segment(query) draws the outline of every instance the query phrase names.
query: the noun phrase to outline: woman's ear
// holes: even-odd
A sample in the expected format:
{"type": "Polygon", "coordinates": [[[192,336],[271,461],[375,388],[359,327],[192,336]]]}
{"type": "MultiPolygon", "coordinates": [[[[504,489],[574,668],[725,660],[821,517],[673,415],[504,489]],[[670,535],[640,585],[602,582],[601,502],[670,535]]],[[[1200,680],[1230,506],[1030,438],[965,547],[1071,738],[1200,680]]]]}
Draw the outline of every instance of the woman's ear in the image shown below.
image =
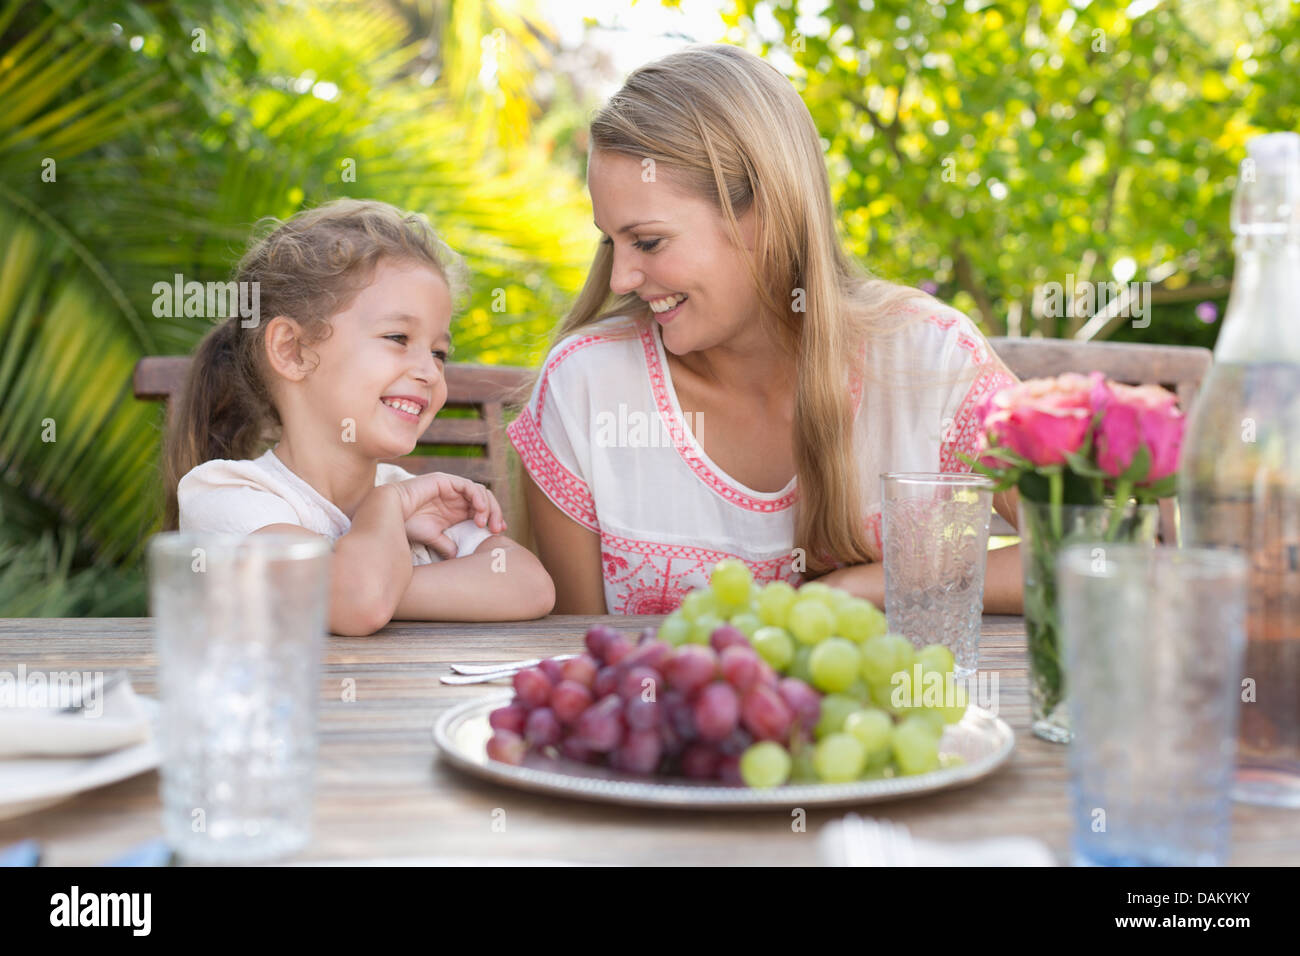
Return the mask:
{"type": "Polygon", "coordinates": [[[267,325],[265,336],[265,348],[268,361],[272,370],[279,375],[291,381],[301,381],[311,371],[311,365],[306,361],[302,344],[302,328],[295,320],[286,316],[280,315],[273,318],[267,325]]]}

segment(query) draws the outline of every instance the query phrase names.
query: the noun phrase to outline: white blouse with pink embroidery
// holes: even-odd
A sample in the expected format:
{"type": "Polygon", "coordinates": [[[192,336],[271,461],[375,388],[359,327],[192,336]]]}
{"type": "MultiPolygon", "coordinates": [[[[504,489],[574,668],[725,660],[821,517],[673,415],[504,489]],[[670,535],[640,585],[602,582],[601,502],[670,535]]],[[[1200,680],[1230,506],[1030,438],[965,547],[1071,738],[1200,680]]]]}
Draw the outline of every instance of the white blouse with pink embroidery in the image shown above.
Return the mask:
{"type": "MultiPolygon", "coordinates": [[[[710,568],[723,557],[744,559],[760,584],[780,578],[796,585],[802,577],[794,568],[794,511],[797,477],[779,492],[762,493],[742,485],[718,468],[701,448],[696,430],[707,440],[708,422],[688,420],[678,403],[657,324],[617,316],[597,323],[557,344],[547,358],[529,402],[507,431],[535,483],[567,516],[600,536],[607,611],[616,614],[670,613],[690,590],[705,584],[710,568]]],[[[861,354],[864,372],[849,385],[856,402],[855,443],[862,469],[863,510],[868,540],[880,554],[881,473],[892,471],[967,472],[957,453],[973,454],[978,431],[974,411],[982,397],[1013,381],[969,318],[954,308],[925,302],[923,318],[904,326],[895,354],[905,358],[913,382],[932,375],[943,383],[935,388],[890,389],[885,383],[898,375],[865,347],[861,354]]]]}

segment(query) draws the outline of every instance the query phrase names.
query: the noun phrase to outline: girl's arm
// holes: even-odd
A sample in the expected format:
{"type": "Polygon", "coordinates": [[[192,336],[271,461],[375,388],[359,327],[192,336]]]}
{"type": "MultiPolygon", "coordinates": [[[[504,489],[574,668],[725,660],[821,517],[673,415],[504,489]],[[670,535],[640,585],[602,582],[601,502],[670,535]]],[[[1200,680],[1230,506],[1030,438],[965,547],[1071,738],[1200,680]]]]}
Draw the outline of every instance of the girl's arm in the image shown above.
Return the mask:
{"type": "MultiPolygon", "coordinates": [[[[987,557],[984,594],[984,612],[990,614],[1023,614],[1023,580],[1019,544],[990,551],[987,557]]],[[[837,569],[817,579],[831,586],[839,588],[871,601],[879,607],[884,608],[884,572],[883,563],[876,562],[837,569]]],[[[1017,492],[1011,489],[994,497],[995,510],[1013,526],[1018,527],[1017,492]]]]}
{"type": "MultiPolygon", "coordinates": [[[[404,510],[394,486],[380,485],[367,495],[354,515],[350,529],[335,542],[331,564],[329,627],[332,633],[347,636],[364,636],[375,632],[387,624],[412,578],[411,550],[404,528],[404,510]]],[[[319,536],[297,525],[277,524],[258,529],[257,533],[284,533],[319,536]]]]}
{"type": "Polygon", "coordinates": [[[541,563],[530,551],[504,535],[492,535],[480,543],[473,554],[414,568],[407,588],[393,614],[393,619],[479,622],[536,619],[550,614],[555,602],[555,587],[541,563]]]}
{"type": "Polygon", "coordinates": [[[599,536],[576,522],[557,507],[525,472],[523,481],[526,503],[537,543],[541,561],[554,583],[555,598],[554,613],[565,614],[603,615],[607,613],[604,591],[603,570],[599,536]]]}

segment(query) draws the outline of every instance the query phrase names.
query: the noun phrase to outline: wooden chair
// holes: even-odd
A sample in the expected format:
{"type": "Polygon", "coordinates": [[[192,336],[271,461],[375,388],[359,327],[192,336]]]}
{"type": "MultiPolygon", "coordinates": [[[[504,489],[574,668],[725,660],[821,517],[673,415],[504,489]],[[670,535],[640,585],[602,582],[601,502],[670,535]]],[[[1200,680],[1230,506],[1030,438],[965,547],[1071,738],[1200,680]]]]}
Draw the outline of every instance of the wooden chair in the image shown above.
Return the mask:
{"type": "MultiPolygon", "coordinates": [[[[1021,379],[1053,376],[1069,372],[1086,374],[1095,370],[1118,382],[1134,385],[1157,384],[1175,393],[1183,412],[1189,412],[1193,401],[1213,362],[1213,352],[1200,347],[1024,338],[991,337],[989,343],[1011,372],[1021,379]]],[[[1160,539],[1171,544],[1177,541],[1177,519],[1174,499],[1163,499],[1161,503],[1160,539]]],[[[999,516],[995,515],[990,534],[1016,534],[1015,530],[999,516]]]]}
{"type": "MultiPolygon", "coordinates": [[[[508,526],[506,533],[522,543],[528,538],[526,514],[519,482],[510,480],[517,473],[518,461],[506,437],[503,417],[504,407],[532,378],[534,371],[525,368],[451,363],[446,366],[448,397],[444,408],[472,410],[476,417],[436,417],[416,446],[447,446],[476,449],[474,456],[415,454],[391,461],[414,473],[445,471],[485,484],[499,498],[508,526]]],[[[190,356],[152,356],[139,359],[133,372],[134,395],[139,399],[168,401],[183,387],[190,363],[190,356]]]]}

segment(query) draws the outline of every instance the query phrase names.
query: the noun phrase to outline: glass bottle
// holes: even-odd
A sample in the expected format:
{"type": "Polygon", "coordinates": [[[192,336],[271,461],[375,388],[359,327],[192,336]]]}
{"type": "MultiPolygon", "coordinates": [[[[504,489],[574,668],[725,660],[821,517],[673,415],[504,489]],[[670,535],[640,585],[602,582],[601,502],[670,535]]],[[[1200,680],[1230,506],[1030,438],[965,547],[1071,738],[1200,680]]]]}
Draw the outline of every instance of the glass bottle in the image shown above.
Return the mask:
{"type": "Polygon", "coordinates": [[[1237,770],[1233,798],[1248,803],[1300,808],[1300,291],[1300,134],[1276,133],[1253,138],[1248,144],[1233,204],[1236,262],[1229,304],[1215,349],[1215,361],[1190,413],[1180,472],[1178,496],[1183,540],[1187,545],[1230,548],[1243,552],[1249,563],[1247,639],[1239,715],[1237,770]]]}

